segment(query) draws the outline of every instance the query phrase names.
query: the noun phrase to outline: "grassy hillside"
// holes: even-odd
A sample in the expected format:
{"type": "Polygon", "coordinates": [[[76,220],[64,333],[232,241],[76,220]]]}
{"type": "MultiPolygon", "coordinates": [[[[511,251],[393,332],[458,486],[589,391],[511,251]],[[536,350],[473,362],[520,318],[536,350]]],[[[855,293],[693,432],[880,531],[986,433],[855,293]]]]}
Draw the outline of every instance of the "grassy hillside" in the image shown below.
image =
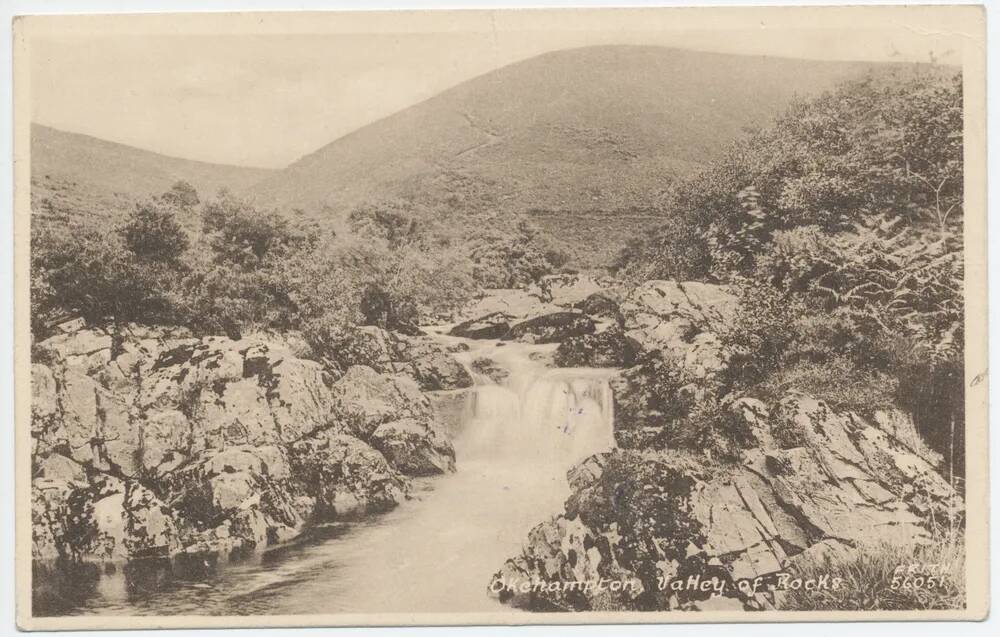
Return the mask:
{"type": "Polygon", "coordinates": [[[31,164],[33,180],[41,184],[46,180],[76,183],[83,187],[105,192],[111,196],[141,197],[162,193],[179,180],[189,181],[202,195],[213,195],[223,186],[237,193],[244,191],[274,171],[266,169],[221,165],[176,158],[84,135],[62,131],[34,123],[31,130],[31,164]]]}
{"type": "Polygon", "coordinates": [[[640,46],[603,46],[552,52],[490,72],[332,142],[261,182],[253,191],[260,199],[328,215],[342,213],[360,204],[388,196],[421,199],[444,199],[441,176],[452,173],[487,184],[497,193],[502,210],[539,212],[538,224],[554,233],[561,232],[567,218],[581,217],[584,235],[599,237],[615,216],[608,211],[654,208],[674,177],[688,174],[714,157],[747,127],[765,125],[797,95],[814,94],[846,78],[869,72],[874,65],[738,56],[640,46]]]}

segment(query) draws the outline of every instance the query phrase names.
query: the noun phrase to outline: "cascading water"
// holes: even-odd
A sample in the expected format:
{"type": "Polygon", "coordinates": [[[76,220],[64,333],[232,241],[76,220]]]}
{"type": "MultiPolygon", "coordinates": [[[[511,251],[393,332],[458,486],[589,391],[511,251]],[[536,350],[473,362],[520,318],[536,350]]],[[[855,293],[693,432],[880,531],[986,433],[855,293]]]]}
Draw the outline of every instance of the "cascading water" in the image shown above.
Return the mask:
{"type": "Polygon", "coordinates": [[[607,369],[550,369],[537,360],[551,353],[554,346],[536,346],[513,343],[500,348],[491,343],[465,352],[458,358],[472,368],[472,361],[485,358],[499,364],[510,375],[499,383],[484,374],[474,373],[476,387],[467,404],[463,427],[456,444],[467,461],[482,461],[521,466],[527,471],[563,473],[580,459],[613,446],[613,402],[607,369]]]}
{"type": "Polygon", "coordinates": [[[101,578],[100,591],[79,609],[109,614],[301,614],[383,612],[518,612],[487,597],[487,584],[506,559],[517,554],[532,527],[560,511],[569,492],[565,472],[579,460],[613,446],[613,397],[608,382],[611,371],[594,369],[553,369],[544,365],[556,346],[468,340],[439,336],[451,344],[465,342],[470,348],[455,356],[469,368],[477,384],[468,393],[463,423],[454,441],[457,459],[457,473],[416,483],[416,497],[392,511],[360,522],[318,529],[318,536],[269,551],[254,560],[207,569],[207,574],[176,582],[168,589],[158,582],[156,593],[136,599],[134,581],[127,584],[121,574],[101,578]],[[499,372],[493,376],[474,371],[484,359],[499,372]]]}

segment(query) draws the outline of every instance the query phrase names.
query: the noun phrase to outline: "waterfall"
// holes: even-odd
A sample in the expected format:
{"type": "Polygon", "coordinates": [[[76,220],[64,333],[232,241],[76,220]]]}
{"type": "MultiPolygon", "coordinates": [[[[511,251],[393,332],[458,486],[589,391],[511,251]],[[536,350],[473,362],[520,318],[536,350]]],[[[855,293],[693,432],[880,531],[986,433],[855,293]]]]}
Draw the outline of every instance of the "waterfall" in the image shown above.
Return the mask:
{"type": "Polygon", "coordinates": [[[455,443],[459,461],[492,462],[516,465],[525,471],[564,472],[585,457],[612,447],[614,443],[613,432],[614,409],[609,370],[582,368],[552,369],[539,362],[555,347],[517,344],[501,347],[490,342],[462,354],[460,360],[469,365],[476,383],[466,405],[462,428],[455,443]],[[470,361],[487,358],[507,371],[507,376],[499,382],[475,371],[470,361]]]}

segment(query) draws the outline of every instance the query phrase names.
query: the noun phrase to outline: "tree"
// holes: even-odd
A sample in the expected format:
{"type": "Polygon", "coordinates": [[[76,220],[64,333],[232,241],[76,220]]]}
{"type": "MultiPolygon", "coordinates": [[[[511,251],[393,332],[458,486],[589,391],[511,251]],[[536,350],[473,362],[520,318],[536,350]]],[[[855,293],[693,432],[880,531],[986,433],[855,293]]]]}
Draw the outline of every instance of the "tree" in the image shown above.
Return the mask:
{"type": "Polygon", "coordinates": [[[127,248],[133,252],[140,261],[149,262],[177,263],[188,248],[190,243],[189,237],[176,218],[175,210],[156,202],[146,202],[136,206],[119,230],[127,248]]]}
{"type": "Polygon", "coordinates": [[[186,209],[192,208],[200,203],[200,199],[196,190],[191,184],[183,180],[174,183],[171,189],[161,195],[160,198],[164,203],[186,209]]]}
{"type": "Polygon", "coordinates": [[[318,229],[307,224],[294,224],[276,211],[262,211],[247,202],[237,199],[223,190],[218,200],[207,203],[202,209],[202,230],[216,261],[251,269],[264,266],[267,258],[279,258],[284,254],[314,245],[318,239],[318,229]]]}

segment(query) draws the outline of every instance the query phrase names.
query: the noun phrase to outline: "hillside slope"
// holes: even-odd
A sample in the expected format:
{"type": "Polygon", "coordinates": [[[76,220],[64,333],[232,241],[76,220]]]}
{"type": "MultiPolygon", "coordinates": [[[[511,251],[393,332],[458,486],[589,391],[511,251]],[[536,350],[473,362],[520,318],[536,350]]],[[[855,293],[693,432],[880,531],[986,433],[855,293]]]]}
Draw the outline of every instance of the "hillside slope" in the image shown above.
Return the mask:
{"type": "Polygon", "coordinates": [[[330,143],[259,184],[253,191],[263,199],[316,210],[325,206],[342,211],[375,198],[389,195],[439,197],[438,175],[454,170],[499,189],[506,207],[523,211],[534,209],[601,210],[642,207],[652,204],[674,175],[684,174],[710,159],[746,127],[766,124],[797,94],[811,94],[872,69],[873,65],[739,56],[639,46],[599,46],[548,53],[483,75],[330,143]]]}
{"type": "Polygon", "coordinates": [[[31,124],[31,167],[33,180],[42,181],[46,179],[79,183],[97,190],[128,197],[141,197],[162,193],[178,180],[188,181],[203,195],[214,195],[222,186],[238,193],[271,174],[272,170],[213,164],[165,156],[157,153],[85,135],[63,131],[38,124],[31,124]]]}

